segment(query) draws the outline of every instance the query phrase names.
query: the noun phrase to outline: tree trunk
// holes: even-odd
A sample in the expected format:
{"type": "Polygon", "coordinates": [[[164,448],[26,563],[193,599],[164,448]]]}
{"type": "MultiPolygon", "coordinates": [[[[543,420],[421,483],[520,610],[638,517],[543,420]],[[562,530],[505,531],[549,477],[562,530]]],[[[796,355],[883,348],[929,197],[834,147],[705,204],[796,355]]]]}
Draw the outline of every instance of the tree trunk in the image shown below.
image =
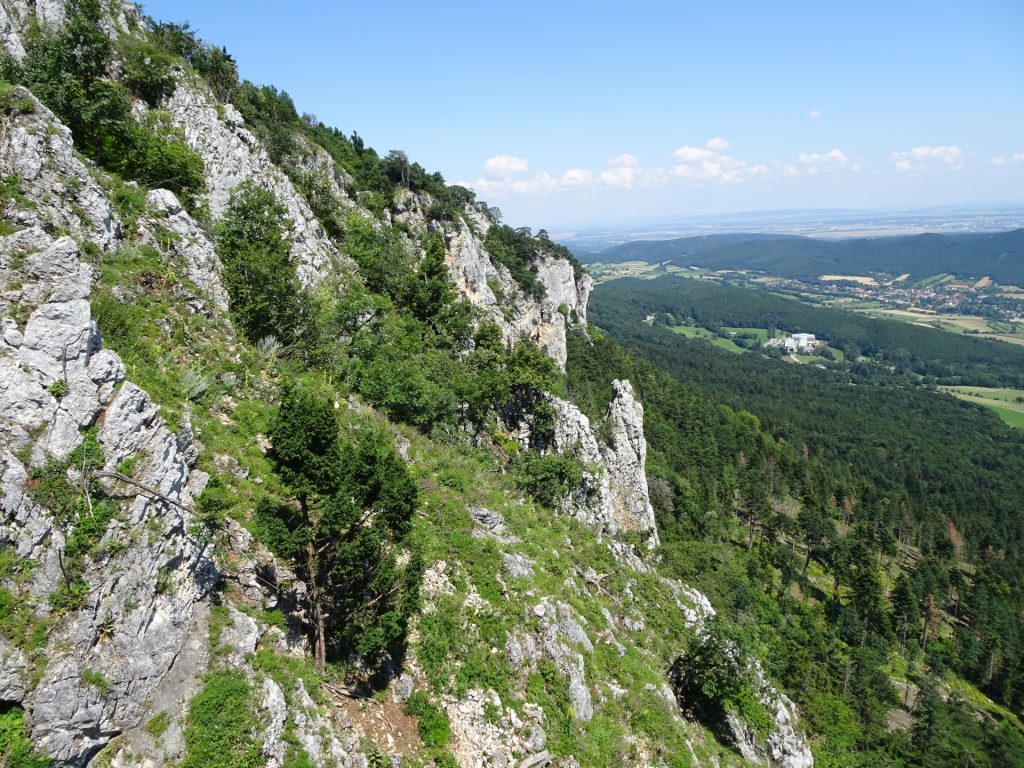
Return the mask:
{"type": "Polygon", "coordinates": [[[318,568],[316,552],[314,545],[313,526],[309,513],[308,500],[304,495],[298,499],[305,526],[308,533],[306,549],[306,566],[309,582],[309,600],[313,615],[313,644],[315,660],[315,669],[320,674],[324,673],[326,658],[325,623],[321,596],[318,581],[318,568]]]}
{"type": "Polygon", "coordinates": [[[323,674],[325,667],[326,654],[325,641],[325,625],[316,572],[316,561],[313,544],[311,540],[307,544],[307,566],[310,582],[310,600],[313,616],[315,667],[317,672],[323,674]]]}

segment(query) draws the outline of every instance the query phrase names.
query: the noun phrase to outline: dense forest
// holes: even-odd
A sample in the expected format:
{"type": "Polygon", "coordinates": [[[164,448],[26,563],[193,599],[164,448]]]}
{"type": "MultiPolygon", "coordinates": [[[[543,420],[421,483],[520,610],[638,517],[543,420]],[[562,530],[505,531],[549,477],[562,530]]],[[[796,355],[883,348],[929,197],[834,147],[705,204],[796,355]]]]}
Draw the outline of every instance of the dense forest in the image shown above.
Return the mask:
{"type": "Polygon", "coordinates": [[[824,274],[851,274],[882,273],[894,275],[909,273],[913,280],[941,273],[950,273],[960,277],[990,277],[1001,284],[1024,285],[1024,229],[995,234],[926,234],[907,236],[829,240],[793,236],[744,234],[691,237],[659,241],[638,241],[612,247],[586,257],[586,261],[611,263],[625,261],[670,262],[683,266],[695,265],[713,269],[754,270],[789,278],[814,281],[824,274]]]}
{"type": "Polygon", "coordinates": [[[571,357],[570,384],[585,402],[600,403],[602,382],[611,376],[630,376],[645,402],[653,496],[661,519],[666,560],[728,606],[747,637],[763,642],[763,656],[798,699],[816,728],[860,751],[859,763],[830,758],[824,764],[956,765],[989,749],[993,765],[1018,764],[1024,755],[1019,722],[963,718],[957,698],[938,698],[937,687],[950,670],[965,677],[1011,710],[1020,712],[1024,693],[1024,638],[1020,633],[1022,566],[1020,498],[1024,498],[1024,439],[988,413],[936,393],[895,383],[892,377],[865,366],[836,371],[785,365],[758,355],[736,355],[642,322],[650,304],[636,281],[617,281],[598,288],[592,306],[594,349],[578,338],[571,357]],[[886,728],[884,711],[901,697],[887,678],[894,669],[905,669],[921,690],[910,734],[886,728]]]}
{"type": "Polygon", "coordinates": [[[616,281],[614,289],[600,288],[598,306],[617,315],[627,311],[642,318],[651,314],[658,320],[717,329],[723,326],[752,327],[783,331],[813,333],[844,353],[845,360],[852,361],[864,356],[884,363],[903,373],[913,373],[931,383],[1019,387],[1024,385],[1024,346],[954,334],[899,321],[873,318],[852,312],[817,306],[768,292],[673,276],[665,276],[653,281],[626,279],[616,281]]]}

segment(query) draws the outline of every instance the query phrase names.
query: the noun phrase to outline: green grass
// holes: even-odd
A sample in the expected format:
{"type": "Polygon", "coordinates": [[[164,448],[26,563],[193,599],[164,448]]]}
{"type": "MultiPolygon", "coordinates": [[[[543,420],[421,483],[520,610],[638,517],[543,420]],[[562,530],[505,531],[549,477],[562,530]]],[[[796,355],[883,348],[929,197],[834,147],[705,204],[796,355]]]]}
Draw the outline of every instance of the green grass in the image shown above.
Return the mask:
{"type": "Polygon", "coordinates": [[[0,713],[0,766],[7,768],[48,768],[52,765],[50,760],[33,754],[32,745],[26,733],[24,718],[24,710],[17,706],[11,706],[0,713]]]}
{"type": "Polygon", "coordinates": [[[731,327],[723,326],[722,330],[728,333],[736,333],[737,335],[746,334],[754,334],[763,343],[767,341],[769,337],[767,329],[752,327],[731,327]]]}
{"type": "Polygon", "coordinates": [[[721,348],[734,353],[742,353],[747,351],[730,340],[719,336],[704,328],[689,326],[672,326],[670,330],[688,338],[695,338],[704,339],[721,348]]]}
{"type": "Polygon", "coordinates": [[[939,387],[943,391],[965,401],[981,405],[993,411],[1006,423],[1012,427],[1024,429],[1024,402],[1017,402],[1018,398],[1024,398],[1024,390],[1005,388],[995,388],[964,386],[939,387]]]}
{"type": "Polygon", "coordinates": [[[162,711],[151,718],[144,726],[144,730],[155,739],[159,739],[166,731],[170,723],[170,716],[166,711],[162,711]]]}

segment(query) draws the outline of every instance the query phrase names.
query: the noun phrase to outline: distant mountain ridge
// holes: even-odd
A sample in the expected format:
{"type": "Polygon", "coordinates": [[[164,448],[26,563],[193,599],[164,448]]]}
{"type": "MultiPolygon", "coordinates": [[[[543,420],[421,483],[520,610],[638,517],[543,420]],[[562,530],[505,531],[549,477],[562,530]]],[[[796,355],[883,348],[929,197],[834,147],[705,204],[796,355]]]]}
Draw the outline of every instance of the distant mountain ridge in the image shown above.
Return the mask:
{"type": "Polygon", "coordinates": [[[625,261],[670,262],[682,266],[694,265],[714,269],[749,269],[797,279],[816,279],[830,273],[858,274],[867,272],[908,273],[915,279],[946,272],[959,276],[979,278],[986,275],[1003,284],[1024,284],[1024,228],[1001,233],[939,234],[836,240],[769,234],[733,234],[690,237],[659,241],[637,241],[608,248],[594,255],[584,255],[583,260],[589,262],[617,263],[625,261]]]}

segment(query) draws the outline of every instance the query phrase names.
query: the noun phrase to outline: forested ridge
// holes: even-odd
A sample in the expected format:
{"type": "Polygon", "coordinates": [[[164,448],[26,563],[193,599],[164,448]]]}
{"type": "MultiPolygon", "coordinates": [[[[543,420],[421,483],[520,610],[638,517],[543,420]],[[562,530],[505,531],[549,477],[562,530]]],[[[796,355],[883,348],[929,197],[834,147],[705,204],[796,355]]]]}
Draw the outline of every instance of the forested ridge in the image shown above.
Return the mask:
{"type": "MultiPolygon", "coordinates": [[[[597,327],[594,355],[577,340],[570,366],[570,385],[584,397],[597,395],[603,377],[629,375],[645,401],[652,484],[665,492],[659,512],[666,560],[730,606],[746,637],[766,641],[765,654],[818,728],[862,750],[861,760],[902,760],[911,765],[952,764],[998,745],[1010,750],[991,764],[1017,764],[1021,759],[1020,725],[991,723],[986,734],[952,726],[966,721],[955,696],[940,705],[936,687],[950,671],[967,679],[1018,714],[1022,704],[1022,567],[1020,499],[1024,498],[1024,438],[989,413],[937,393],[909,386],[869,366],[825,370],[781,363],[758,354],[736,355],[642,322],[651,310],[687,314],[690,281],[672,281],[677,297],[661,282],[620,280],[596,290],[590,317],[597,327]],[[897,669],[922,688],[910,734],[885,729],[882,712],[899,698],[886,677],[897,669]],[[945,725],[941,736],[931,728],[936,717],[945,725]]],[[[693,312],[711,311],[719,322],[743,325],[731,309],[759,314],[757,291],[746,302],[705,302],[693,312]]],[[[697,284],[696,295],[729,296],[732,289],[697,284]]]]}
{"type": "Polygon", "coordinates": [[[804,280],[816,280],[825,274],[851,274],[882,273],[896,276],[907,272],[915,280],[941,273],[950,273],[964,278],[988,276],[1002,284],[1024,285],[1024,229],[1004,233],[937,234],[832,240],[780,235],[735,234],[680,238],[660,241],[638,241],[615,246],[587,256],[589,262],[616,262],[634,260],[653,262],[669,261],[682,266],[696,265],[712,269],[753,270],[779,276],[804,280]]]}
{"type": "Polygon", "coordinates": [[[895,320],[873,318],[854,312],[814,305],[761,290],[668,275],[652,281],[629,278],[617,280],[614,289],[600,288],[601,301],[596,304],[617,313],[627,310],[644,318],[653,314],[655,321],[695,325],[716,330],[724,326],[754,327],[767,329],[770,335],[776,331],[813,333],[844,353],[845,360],[852,361],[867,357],[894,367],[897,371],[923,377],[930,383],[1020,387],[1024,384],[1024,346],[950,333],[895,320]]]}

